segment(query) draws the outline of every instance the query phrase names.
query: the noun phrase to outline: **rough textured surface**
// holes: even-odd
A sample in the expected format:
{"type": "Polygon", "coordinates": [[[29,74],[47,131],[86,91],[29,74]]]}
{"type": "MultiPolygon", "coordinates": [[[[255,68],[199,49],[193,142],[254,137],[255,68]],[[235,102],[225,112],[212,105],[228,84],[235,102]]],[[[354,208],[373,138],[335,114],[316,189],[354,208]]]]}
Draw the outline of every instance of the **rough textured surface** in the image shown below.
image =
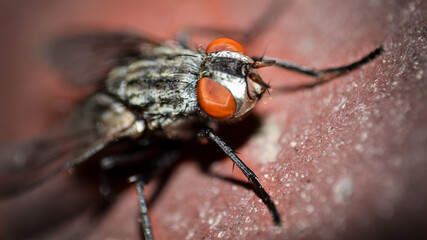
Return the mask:
{"type": "MultiPolygon", "coordinates": [[[[320,68],[342,65],[358,59],[381,44],[386,48],[385,54],[358,70],[312,89],[283,93],[278,90],[312,79],[278,69],[264,69],[261,75],[274,86],[270,97],[266,96],[249,119],[233,126],[225,126],[219,132],[258,175],[261,182],[276,202],[284,225],[280,230],[274,228],[267,210],[254,193],[240,184],[220,178],[214,174],[246,181],[238,169],[231,171],[233,165],[213,146],[190,145],[184,147],[186,159],[175,167],[149,209],[156,239],[426,239],[427,193],[424,186],[427,179],[427,5],[425,1],[389,1],[382,0],[350,1],[314,1],[290,1],[274,25],[259,36],[247,49],[251,53],[283,58],[305,65],[320,68]],[[209,164],[212,175],[203,172],[201,167],[209,164]]],[[[78,98],[82,92],[59,81],[60,76],[38,61],[37,48],[59,33],[94,27],[111,28],[133,28],[160,38],[172,38],[180,28],[191,25],[242,28],[249,26],[267,4],[256,1],[215,1],[214,5],[198,1],[130,1],[125,4],[114,1],[72,1],[65,3],[38,0],[27,3],[16,1],[1,1],[0,12],[2,35],[0,64],[1,114],[1,140],[23,137],[42,131],[71,106],[71,100],[78,98]]],[[[54,239],[85,237],[89,239],[136,239],[139,235],[135,189],[131,187],[124,190],[110,207],[93,217],[94,207],[98,200],[97,187],[88,180],[64,173],[45,186],[16,199],[0,202],[0,237],[11,231],[21,238],[29,236],[54,239]]],[[[158,182],[154,181],[147,189],[149,197],[154,193],[158,182]]]]}

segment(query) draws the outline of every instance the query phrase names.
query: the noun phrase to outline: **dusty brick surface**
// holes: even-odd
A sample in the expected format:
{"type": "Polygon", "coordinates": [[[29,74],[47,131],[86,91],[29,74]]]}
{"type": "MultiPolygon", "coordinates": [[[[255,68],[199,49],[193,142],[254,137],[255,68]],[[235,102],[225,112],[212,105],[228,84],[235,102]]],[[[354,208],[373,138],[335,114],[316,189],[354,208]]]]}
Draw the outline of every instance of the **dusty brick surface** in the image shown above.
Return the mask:
{"type": "MultiPolygon", "coordinates": [[[[280,230],[274,229],[269,213],[253,192],[238,184],[205,173],[200,166],[209,163],[211,172],[245,181],[244,177],[214,146],[183,146],[185,159],[173,169],[167,182],[149,208],[156,239],[420,239],[426,238],[427,195],[425,188],[427,164],[427,39],[427,4],[423,1],[314,1],[291,1],[272,25],[247,47],[249,53],[282,58],[305,65],[318,68],[339,66],[356,60],[382,44],[386,53],[359,69],[320,86],[295,92],[284,92],[279,90],[312,79],[277,69],[264,69],[261,76],[272,85],[271,95],[264,98],[249,119],[232,126],[223,126],[219,133],[257,173],[261,182],[277,204],[284,224],[280,230]]],[[[189,0],[185,1],[130,1],[126,4],[113,1],[72,1],[60,4],[53,1],[1,2],[2,30],[0,66],[2,140],[28,136],[43,130],[70,108],[72,101],[82,94],[58,80],[60,76],[39,60],[37,48],[59,33],[91,28],[132,28],[162,39],[171,39],[180,28],[188,25],[240,28],[248,27],[267,4],[256,1],[216,1],[212,4],[189,0]]],[[[124,189],[111,206],[94,217],[93,209],[99,199],[96,183],[64,173],[42,187],[28,194],[0,203],[0,236],[23,238],[35,237],[53,239],[77,238],[98,239],[137,239],[139,235],[136,194],[133,186],[124,189]]],[[[146,190],[150,198],[157,185],[155,180],[146,190]]]]}

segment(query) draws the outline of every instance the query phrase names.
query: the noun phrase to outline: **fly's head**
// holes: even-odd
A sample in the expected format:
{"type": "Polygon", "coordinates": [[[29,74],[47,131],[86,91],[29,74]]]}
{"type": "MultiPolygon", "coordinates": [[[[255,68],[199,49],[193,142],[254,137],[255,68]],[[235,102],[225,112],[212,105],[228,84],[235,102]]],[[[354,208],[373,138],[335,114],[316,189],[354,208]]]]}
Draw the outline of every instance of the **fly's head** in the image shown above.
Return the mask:
{"type": "Polygon", "coordinates": [[[206,54],[201,65],[199,75],[199,79],[197,87],[197,97],[200,108],[207,115],[215,119],[231,121],[240,119],[250,112],[258,101],[270,86],[262,80],[257,70],[259,68],[273,65],[274,61],[270,61],[260,60],[256,61],[246,55],[246,50],[236,41],[226,38],[219,38],[210,43],[206,50],[206,54]]]}

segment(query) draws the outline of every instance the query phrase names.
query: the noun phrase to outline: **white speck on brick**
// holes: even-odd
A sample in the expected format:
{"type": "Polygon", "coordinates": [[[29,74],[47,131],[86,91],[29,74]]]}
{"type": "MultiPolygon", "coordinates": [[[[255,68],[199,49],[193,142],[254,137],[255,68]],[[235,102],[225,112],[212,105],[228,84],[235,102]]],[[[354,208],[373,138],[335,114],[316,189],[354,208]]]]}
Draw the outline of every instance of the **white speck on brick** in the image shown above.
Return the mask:
{"type": "Polygon", "coordinates": [[[337,203],[344,203],[348,201],[351,197],[353,193],[353,178],[350,176],[346,176],[341,178],[336,182],[336,183],[333,188],[334,196],[334,201],[337,203]]]}

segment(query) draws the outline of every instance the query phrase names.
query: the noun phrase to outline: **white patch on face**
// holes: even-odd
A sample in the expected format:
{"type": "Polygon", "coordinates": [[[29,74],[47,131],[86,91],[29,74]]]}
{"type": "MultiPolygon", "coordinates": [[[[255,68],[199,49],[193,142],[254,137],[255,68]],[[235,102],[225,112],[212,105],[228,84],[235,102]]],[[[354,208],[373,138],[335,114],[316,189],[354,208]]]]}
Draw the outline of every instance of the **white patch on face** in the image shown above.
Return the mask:
{"type": "Polygon", "coordinates": [[[237,106],[236,107],[236,111],[238,112],[241,107],[246,99],[246,82],[244,78],[233,76],[229,74],[218,71],[215,71],[213,74],[212,79],[228,89],[233,96],[237,106]]]}

